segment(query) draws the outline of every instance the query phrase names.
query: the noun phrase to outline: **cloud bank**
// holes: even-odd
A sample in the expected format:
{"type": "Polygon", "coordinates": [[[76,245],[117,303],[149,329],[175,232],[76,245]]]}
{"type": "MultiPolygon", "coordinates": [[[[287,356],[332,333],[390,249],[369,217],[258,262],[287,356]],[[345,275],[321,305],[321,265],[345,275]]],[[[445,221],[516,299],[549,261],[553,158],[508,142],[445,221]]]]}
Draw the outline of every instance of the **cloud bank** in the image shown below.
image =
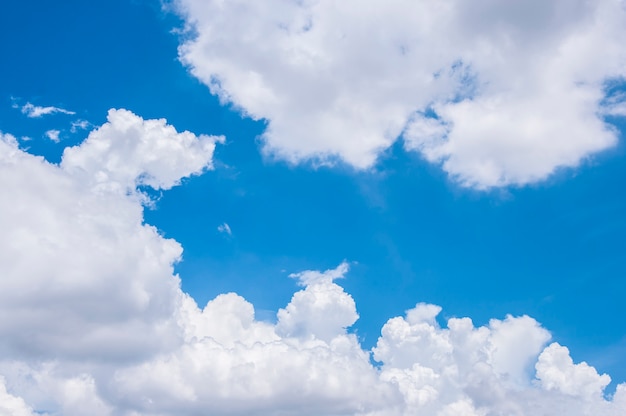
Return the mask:
{"type": "Polygon", "coordinates": [[[180,281],[172,267],[181,257],[182,247],[144,222],[142,205],[149,202],[140,188],[170,189],[184,178],[211,169],[214,148],[223,138],[177,132],[163,120],[145,120],[127,110],[111,110],[106,123],[90,133],[81,145],[65,149],[61,164],[55,165],[21,150],[14,136],[0,135],[0,198],[7,202],[0,205],[0,380],[0,415],[9,415],[269,415],[367,415],[388,416],[422,414],[442,416],[533,415],[623,415],[626,411],[626,385],[619,385],[613,398],[602,395],[610,379],[585,363],[573,363],[566,347],[550,342],[550,333],[529,316],[494,318],[487,326],[475,327],[469,318],[452,318],[442,327],[436,319],[442,308],[421,302],[403,316],[389,318],[374,349],[364,350],[350,328],[359,317],[354,300],[336,281],[349,273],[347,262],[327,271],[305,271],[291,275],[302,287],[278,313],[275,324],[257,320],[253,305],[235,293],[221,294],[202,307],[180,289],[180,281]]]}
{"type": "MultiPolygon", "coordinates": [[[[328,164],[339,159],[357,168],[368,168],[400,137],[405,148],[440,166],[459,184],[480,189],[509,185],[522,185],[542,180],[561,167],[576,167],[590,156],[617,144],[617,131],[604,121],[603,101],[608,83],[623,82],[626,72],[626,5],[623,0],[573,1],[558,0],[513,2],[445,0],[393,0],[382,3],[373,1],[275,0],[261,2],[201,0],[173,0],[174,7],[186,22],[188,33],[179,50],[180,58],[213,93],[254,119],[265,119],[269,123],[263,137],[264,153],[295,163],[308,159],[328,164]]],[[[613,115],[623,114],[623,96],[611,106],[613,115]]]]}

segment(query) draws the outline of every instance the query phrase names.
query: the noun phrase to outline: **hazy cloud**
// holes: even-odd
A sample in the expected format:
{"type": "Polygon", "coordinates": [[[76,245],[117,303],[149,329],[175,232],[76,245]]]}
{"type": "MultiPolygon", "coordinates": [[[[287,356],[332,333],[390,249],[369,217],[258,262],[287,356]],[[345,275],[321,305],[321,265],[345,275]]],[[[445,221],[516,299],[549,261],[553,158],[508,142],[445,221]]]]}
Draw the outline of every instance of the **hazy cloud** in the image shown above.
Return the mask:
{"type": "Polygon", "coordinates": [[[91,127],[93,125],[86,120],[79,119],[79,120],[72,121],[70,130],[73,134],[81,130],[85,130],[91,127]]]}

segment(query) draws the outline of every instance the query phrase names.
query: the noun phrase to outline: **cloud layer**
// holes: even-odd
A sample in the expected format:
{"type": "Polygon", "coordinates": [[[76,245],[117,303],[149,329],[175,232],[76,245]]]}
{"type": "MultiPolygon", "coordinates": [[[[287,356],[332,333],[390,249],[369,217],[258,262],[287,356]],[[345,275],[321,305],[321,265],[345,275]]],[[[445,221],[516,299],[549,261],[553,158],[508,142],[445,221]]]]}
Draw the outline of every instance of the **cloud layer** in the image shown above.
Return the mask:
{"type": "Polygon", "coordinates": [[[574,364],[566,348],[550,341],[550,333],[528,316],[494,319],[484,327],[475,327],[469,318],[452,318],[442,327],[437,319],[441,307],[421,303],[402,316],[388,320],[373,351],[364,350],[349,328],[359,318],[354,299],[335,282],[349,271],[347,262],[329,271],[306,271],[291,275],[302,287],[278,313],[275,324],[255,319],[254,306],[235,293],[221,294],[202,308],[180,289],[180,280],[172,271],[182,252],[181,246],[143,221],[143,206],[148,200],[137,187],[171,188],[183,178],[211,168],[214,147],[222,138],[180,133],[163,120],[145,120],[126,110],[110,110],[107,123],[92,132],[82,144],[65,150],[61,164],[55,165],[21,150],[14,136],[0,135],[0,198],[8,203],[0,204],[0,396],[0,415],[257,415],[412,415],[418,413],[441,416],[534,415],[623,415],[626,411],[626,385],[619,385],[613,398],[606,399],[602,394],[610,379],[585,363],[574,364]]]}
{"type": "MultiPolygon", "coordinates": [[[[274,0],[258,3],[238,1],[173,0],[176,10],[185,20],[190,33],[179,49],[181,61],[224,102],[231,103],[252,118],[269,121],[263,139],[265,153],[294,163],[305,160],[327,163],[340,159],[358,168],[369,168],[392,143],[402,136],[406,149],[419,152],[425,159],[438,164],[460,184],[481,189],[512,184],[521,185],[544,179],[560,167],[575,167],[592,154],[615,146],[618,134],[603,119],[606,82],[623,80],[626,75],[626,6],[622,0],[530,1],[516,3],[481,0],[469,4],[461,0],[433,1],[392,0],[384,3],[352,0],[339,2],[274,0]]],[[[613,114],[620,115],[624,97],[612,104],[613,114]]]]}

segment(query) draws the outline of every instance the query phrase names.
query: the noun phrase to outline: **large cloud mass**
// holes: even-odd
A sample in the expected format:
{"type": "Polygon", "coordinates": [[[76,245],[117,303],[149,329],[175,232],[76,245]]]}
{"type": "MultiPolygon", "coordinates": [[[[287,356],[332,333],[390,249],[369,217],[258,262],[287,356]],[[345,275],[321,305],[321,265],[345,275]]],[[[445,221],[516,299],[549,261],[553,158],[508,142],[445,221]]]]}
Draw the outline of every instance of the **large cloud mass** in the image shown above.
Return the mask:
{"type": "Polygon", "coordinates": [[[234,293],[221,294],[202,308],[182,291],[172,266],[181,256],[181,246],[143,222],[142,204],[148,202],[138,187],[170,188],[183,178],[210,168],[214,147],[220,138],[177,132],[163,120],[145,120],[125,110],[111,110],[107,123],[94,131],[80,146],[67,149],[59,166],[22,151],[14,137],[2,134],[0,141],[0,257],[0,415],[256,415],[373,415],[386,416],[422,414],[443,416],[532,415],[622,415],[626,413],[626,386],[620,385],[612,399],[602,395],[610,379],[585,363],[575,364],[564,346],[549,342],[550,333],[529,316],[494,319],[487,326],[475,327],[469,318],[452,318],[442,327],[437,319],[441,307],[423,303],[386,323],[373,351],[364,350],[348,328],[359,318],[353,298],[334,282],[349,271],[346,263],[325,272],[307,271],[291,275],[303,286],[277,314],[276,323],[255,320],[254,306],[234,293]]]}
{"type": "Polygon", "coordinates": [[[604,109],[606,83],[626,77],[626,6],[623,0],[541,0],[506,2],[487,0],[393,0],[382,2],[355,0],[334,1],[320,0],[273,0],[264,2],[201,0],[173,0],[174,5],[186,21],[190,35],[180,48],[180,58],[212,92],[252,117],[269,121],[264,137],[264,152],[294,162],[309,158],[324,163],[339,158],[360,169],[372,166],[380,154],[402,135],[406,149],[418,151],[430,162],[440,163],[445,171],[461,184],[481,189],[512,184],[524,184],[544,179],[558,168],[578,166],[587,156],[615,145],[617,133],[603,121],[603,114],[619,115],[624,96],[604,109]]]}

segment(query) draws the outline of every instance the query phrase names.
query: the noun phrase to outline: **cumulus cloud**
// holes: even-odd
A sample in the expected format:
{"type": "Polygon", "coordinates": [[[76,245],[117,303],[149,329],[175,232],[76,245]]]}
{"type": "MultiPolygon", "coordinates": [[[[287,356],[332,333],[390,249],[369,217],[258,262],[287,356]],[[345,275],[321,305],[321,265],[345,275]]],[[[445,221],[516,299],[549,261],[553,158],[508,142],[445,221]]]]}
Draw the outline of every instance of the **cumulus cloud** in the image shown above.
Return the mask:
{"type": "Polygon", "coordinates": [[[265,2],[185,0],[173,0],[176,10],[185,19],[189,33],[179,49],[181,61],[225,103],[231,103],[253,119],[265,119],[269,122],[263,137],[264,152],[294,163],[304,160],[331,162],[338,158],[360,169],[372,166],[383,151],[401,136],[406,149],[420,153],[425,159],[438,164],[460,184],[481,189],[512,184],[521,185],[544,179],[560,167],[574,167],[593,154],[616,145],[617,133],[604,121],[600,109],[606,83],[626,77],[626,53],[622,45],[626,35],[626,7],[622,0],[495,2],[491,0],[467,1],[394,0],[383,2],[349,0],[340,2],[271,0],[265,2]]]}
{"type": "Polygon", "coordinates": [[[47,106],[45,107],[41,106],[37,106],[29,102],[28,102],[21,107],[21,112],[30,118],[39,118],[46,115],[57,113],[61,113],[70,115],[74,115],[76,113],[62,108],[51,106],[47,106]]]}
{"type": "Polygon", "coordinates": [[[355,323],[358,318],[354,301],[341,287],[333,283],[334,279],[342,277],[348,271],[348,265],[344,262],[335,269],[321,273],[317,271],[308,271],[290,275],[299,280],[299,284],[307,288],[295,294],[290,304],[285,308],[278,311],[278,323],[276,328],[278,333],[288,336],[295,336],[299,338],[315,338],[330,342],[335,336],[345,333],[345,329],[355,323]]]}
{"type": "Polygon", "coordinates": [[[172,342],[174,324],[171,317],[176,305],[178,281],[172,274],[172,264],[180,257],[182,250],[177,242],[162,238],[155,228],[143,223],[142,196],[136,190],[137,184],[168,189],[182,178],[211,167],[211,158],[217,138],[177,132],[163,120],[145,120],[125,110],[110,110],[107,122],[91,134],[80,146],[65,149],[61,164],[57,166],[19,150],[15,137],[4,135],[0,145],[0,170],[4,179],[0,185],[1,199],[12,203],[0,204],[0,227],[3,231],[0,240],[0,331],[2,335],[0,351],[8,356],[27,355],[104,359],[127,357],[156,350],[172,342]]]}
{"type": "Polygon", "coordinates": [[[144,222],[140,185],[167,189],[186,177],[210,169],[214,146],[221,138],[178,132],[163,120],[145,120],[127,110],[110,110],[107,123],[90,133],[82,144],[66,149],[58,166],[23,151],[13,135],[0,135],[0,198],[11,203],[0,204],[0,350],[0,414],[97,415],[345,415],[394,416],[424,414],[440,416],[535,415],[623,415],[626,411],[626,385],[620,385],[610,401],[602,395],[610,379],[584,363],[575,364],[564,346],[548,344],[551,334],[530,316],[496,318],[477,328],[469,318],[451,318],[445,325],[439,321],[440,306],[421,303],[401,316],[388,319],[373,350],[364,349],[349,328],[359,318],[354,299],[336,282],[350,271],[346,261],[330,271],[311,270],[292,274],[301,287],[278,313],[275,324],[256,319],[254,306],[235,293],[221,294],[202,307],[180,289],[180,281],[172,268],[183,252],[181,246],[144,222]]]}
{"type": "Polygon", "coordinates": [[[351,414],[367,409],[381,409],[395,396],[392,387],[379,383],[376,371],[370,364],[367,352],[361,349],[355,336],[346,333],[330,315],[333,309],[347,309],[348,314],[355,314],[354,301],[330,280],[312,287],[308,286],[294,295],[275,325],[254,320],[254,307],[236,294],[224,294],[211,301],[201,311],[189,297],[183,307],[186,342],[179,350],[146,363],[118,371],[115,376],[116,395],[122,395],[133,409],[142,414],[156,414],[165,410],[166,414],[194,414],[199,413],[249,415],[290,414],[316,415],[325,414],[351,414]],[[333,307],[332,300],[343,297],[351,300],[333,307]],[[293,311],[313,311],[312,318],[293,311]],[[324,318],[333,319],[325,329],[324,318]],[[306,325],[317,318],[316,325],[306,325]]]}
{"type": "Polygon", "coordinates": [[[569,355],[569,350],[565,347],[561,346],[557,343],[553,343],[542,352],[536,365],[537,372],[537,376],[543,386],[550,390],[557,390],[563,393],[574,396],[579,395],[587,397],[599,397],[611,380],[609,376],[605,374],[600,376],[593,367],[584,362],[575,365],[569,355]]]}
{"type": "Polygon", "coordinates": [[[193,173],[200,173],[203,169],[212,168],[212,156],[216,142],[224,139],[202,135],[198,137],[189,132],[179,133],[163,119],[157,120],[144,120],[126,110],[110,110],[107,123],[89,134],[88,139],[79,146],[68,148],[64,151],[61,167],[76,176],[82,176],[97,188],[115,189],[125,191],[133,190],[139,185],[145,185],[157,189],[168,189],[178,184],[180,179],[193,173]]]}

